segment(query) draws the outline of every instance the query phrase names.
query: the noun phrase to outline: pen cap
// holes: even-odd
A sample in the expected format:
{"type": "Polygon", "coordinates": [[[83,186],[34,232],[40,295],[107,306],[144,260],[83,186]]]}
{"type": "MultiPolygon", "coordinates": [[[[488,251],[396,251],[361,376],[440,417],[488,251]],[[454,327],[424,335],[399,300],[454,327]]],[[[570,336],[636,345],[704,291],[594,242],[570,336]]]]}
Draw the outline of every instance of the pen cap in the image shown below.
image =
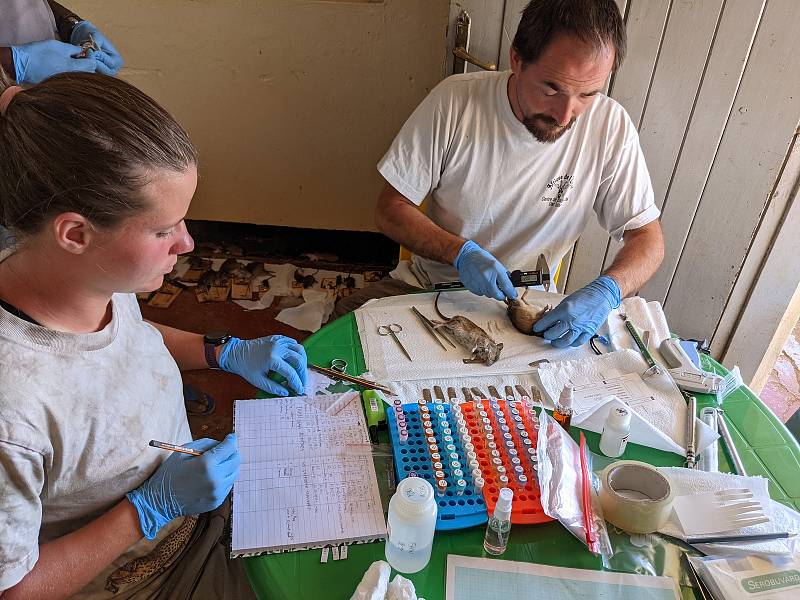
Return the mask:
{"type": "Polygon", "coordinates": [[[500,520],[509,520],[510,518],[512,507],[513,491],[509,488],[505,487],[500,489],[498,500],[494,510],[493,516],[500,520]]]}
{"type": "Polygon", "coordinates": [[[563,388],[559,399],[559,403],[565,408],[572,408],[573,403],[574,391],[572,386],[568,385],[563,388]]]}

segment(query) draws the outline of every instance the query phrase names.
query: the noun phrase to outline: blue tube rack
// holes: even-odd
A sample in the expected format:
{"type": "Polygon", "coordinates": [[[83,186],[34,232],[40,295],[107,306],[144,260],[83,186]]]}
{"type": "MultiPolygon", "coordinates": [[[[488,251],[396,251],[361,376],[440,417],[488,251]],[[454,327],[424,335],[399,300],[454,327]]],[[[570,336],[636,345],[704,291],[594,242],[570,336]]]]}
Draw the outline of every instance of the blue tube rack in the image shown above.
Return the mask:
{"type": "MultiPolygon", "coordinates": [[[[453,439],[467,486],[460,494],[456,492],[456,480],[451,471],[449,464],[443,465],[448,486],[443,496],[436,494],[438,509],[436,530],[450,530],[466,528],[486,523],[488,519],[485,501],[482,493],[474,488],[466,454],[458,435],[452,435],[453,439]]],[[[415,403],[402,404],[409,438],[401,444],[395,411],[387,407],[387,417],[397,479],[399,481],[407,477],[413,472],[418,476],[423,477],[436,489],[436,484],[429,450],[419,413],[419,405],[415,403]]],[[[428,403],[427,407],[434,416],[437,412],[445,412],[448,422],[454,422],[450,407],[445,403],[428,403]]],[[[445,447],[439,417],[430,419],[434,424],[434,434],[442,455],[445,447]]]]}

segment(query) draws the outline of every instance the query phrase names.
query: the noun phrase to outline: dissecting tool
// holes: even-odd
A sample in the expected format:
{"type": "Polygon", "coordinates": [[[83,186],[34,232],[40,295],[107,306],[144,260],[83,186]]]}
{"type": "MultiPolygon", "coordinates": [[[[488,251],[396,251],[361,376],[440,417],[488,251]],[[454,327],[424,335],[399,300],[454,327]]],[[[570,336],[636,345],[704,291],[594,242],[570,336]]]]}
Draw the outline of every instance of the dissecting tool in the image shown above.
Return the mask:
{"type": "Polygon", "coordinates": [[[743,476],[747,476],[747,473],[732,439],[730,432],[724,419],[724,412],[720,409],[718,409],[718,416],[717,423],[719,432],[722,437],[730,458],[734,464],[734,468],[737,474],[743,476]]]}
{"type": "MultiPolygon", "coordinates": [[[[536,270],[527,271],[515,270],[507,273],[514,287],[522,287],[542,285],[546,291],[550,291],[551,277],[547,262],[543,254],[540,254],[537,263],[536,270]]],[[[452,281],[450,282],[444,282],[434,283],[433,287],[431,291],[441,291],[465,289],[464,284],[460,281],[452,281]]]]}
{"type": "Polygon", "coordinates": [[[408,360],[413,361],[410,355],[399,339],[396,334],[403,331],[403,327],[396,323],[387,324],[378,326],[377,331],[380,336],[391,336],[408,359],[408,360]]]}
{"type": "Polygon", "coordinates": [[[689,469],[694,469],[696,465],[696,436],[695,421],[697,406],[697,401],[695,396],[689,395],[684,392],[687,402],[686,440],[686,464],[689,469]]]}
{"type": "Polygon", "coordinates": [[[626,328],[630,334],[643,357],[648,365],[648,369],[641,375],[644,377],[661,374],[661,369],[655,361],[630,320],[625,313],[620,313],[620,316],[623,320],[626,328]]]}
{"type": "Polygon", "coordinates": [[[341,380],[360,385],[369,389],[377,389],[389,395],[395,395],[394,391],[373,381],[358,377],[353,376],[336,370],[308,363],[308,368],[324,374],[332,378],[341,380]]]}
{"type": "Polygon", "coordinates": [[[706,372],[697,367],[677,338],[667,338],[659,345],[659,351],[667,365],[670,375],[681,390],[702,393],[716,393],[720,385],[722,378],[714,374],[706,372]]]}
{"type": "Polygon", "coordinates": [[[438,334],[432,322],[414,306],[410,308],[423,324],[426,329],[442,348],[446,351],[447,348],[440,339],[440,335],[444,339],[454,348],[456,347],[451,341],[442,335],[438,334]]]}

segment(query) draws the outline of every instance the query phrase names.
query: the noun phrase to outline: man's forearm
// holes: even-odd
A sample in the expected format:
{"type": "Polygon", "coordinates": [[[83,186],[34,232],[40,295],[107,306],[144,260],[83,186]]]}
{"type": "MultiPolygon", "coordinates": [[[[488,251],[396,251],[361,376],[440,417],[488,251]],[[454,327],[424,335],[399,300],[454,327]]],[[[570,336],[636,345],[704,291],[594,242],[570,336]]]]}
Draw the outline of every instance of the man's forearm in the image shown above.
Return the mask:
{"type": "Polygon", "coordinates": [[[413,204],[387,182],[379,197],[376,208],[376,224],[380,232],[420,256],[452,265],[465,239],[446,231],[434,223],[413,204]]]}
{"type": "Polygon", "coordinates": [[[654,221],[642,227],[624,232],[623,246],[610,267],[606,270],[604,274],[612,277],[620,287],[623,297],[636,293],[650,278],[657,270],[663,259],[664,253],[663,236],[659,221],[654,221]]]}
{"type": "Polygon", "coordinates": [[[91,581],[128,548],[142,538],[142,534],[136,510],[126,498],[104,514],[74,532],[40,546],[37,564],[18,584],[2,593],[2,600],[15,600],[22,597],[28,600],[66,598],[75,594],[91,581]]]}

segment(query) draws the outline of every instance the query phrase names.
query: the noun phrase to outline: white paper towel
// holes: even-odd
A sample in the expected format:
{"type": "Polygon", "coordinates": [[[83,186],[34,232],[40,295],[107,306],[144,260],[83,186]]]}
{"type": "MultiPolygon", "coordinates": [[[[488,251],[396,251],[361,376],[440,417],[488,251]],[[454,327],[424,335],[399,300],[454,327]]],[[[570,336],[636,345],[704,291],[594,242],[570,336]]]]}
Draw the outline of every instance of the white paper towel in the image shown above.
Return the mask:
{"type": "MultiPolygon", "coordinates": [[[[755,499],[760,500],[770,521],[766,523],[742,528],[737,534],[749,534],[783,532],[800,532],[800,514],[770,499],[767,479],[757,476],[743,476],[675,467],[661,467],[657,469],[668,478],[676,496],[743,488],[751,490],[755,499]]],[[[773,540],[764,542],[752,542],[737,544],[705,544],[697,546],[709,555],[725,555],[743,553],[758,553],[784,555],[792,553],[792,544],[784,540],[773,540]]],[[[672,511],[669,520],[659,531],[685,540],[685,535],[676,514],[672,511]]]]}
{"type": "MultiPolygon", "coordinates": [[[[414,306],[430,319],[440,320],[434,309],[435,294],[416,294],[390,297],[370,301],[355,312],[364,357],[370,373],[379,381],[399,381],[454,376],[489,375],[501,373],[517,373],[530,370],[529,362],[543,359],[554,360],[592,356],[589,347],[561,349],[554,348],[544,339],[519,333],[508,319],[505,303],[463,291],[442,293],[439,303],[440,310],[447,316],[463,315],[485,330],[494,341],[504,344],[499,360],[490,366],[463,363],[463,359],[471,357],[469,352],[461,347],[454,349],[445,343],[446,351],[436,342],[410,308],[414,306]],[[398,323],[404,330],[396,335],[414,360],[408,360],[391,336],[379,336],[377,326],[398,323]]],[[[535,305],[556,305],[565,296],[530,290],[525,301],[535,305]]]]}
{"type": "Polygon", "coordinates": [[[648,349],[656,361],[665,365],[658,349],[663,340],[671,337],[665,314],[660,303],[656,301],[649,301],[637,296],[623,299],[621,306],[610,314],[606,327],[612,350],[631,349],[638,352],[638,348],[629,332],[626,328],[620,314],[625,313],[641,337],[645,331],[650,331],[648,349]]]}
{"type": "MultiPolygon", "coordinates": [[[[413,403],[423,399],[423,388],[431,391],[433,401],[437,400],[433,394],[434,385],[441,387],[447,400],[447,387],[453,387],[457,393],[456,403],[465,402],[465,397],[462,391],[464,387],[468,388],[477,387],[486,397],[490,397],[488,386],[494,386],[502,396],[505,386],[509,385],[513,387],[519,384],[526,388],[530,395],[532,385],[538,385],[538,381],[534,371],[525,373],[462,377],[452,377],[399,381],[387,384],[403,403],[413,403]]],[[[515,399],[520,400],[520,394],[514,389],[515,399]]],[[[369,379],[373,379],[370,373],[363,375],[369,379]]]]}
{"type": "MultiPolygon", "coordinates": [[[[628,375],[623,381],[630,393],[625,394],[618,388],[608,386],[609,393],[616,393],[631,409],[632,415],[629,441],[635,443],[683,455],[685,450],[687,405],[682,395],[666,375],[656,376],[642,379],[639,375],[647,369],[647,364],[637,351],[624,349],[609,354],[576,360],[546,363],[539,366],[538,377],[551,405],[559,396],[565,385],[572,385],[575,389],[574,413],[572,423],[582,428],[597,432],[602,432],[606,417],[613,406],[610,396],[602,395],[597,397],[583,394],[584,389],[628,375]]],[[[718,438],[718,434],[697,418],[695,422],[697,455],[718,438]]]]}

